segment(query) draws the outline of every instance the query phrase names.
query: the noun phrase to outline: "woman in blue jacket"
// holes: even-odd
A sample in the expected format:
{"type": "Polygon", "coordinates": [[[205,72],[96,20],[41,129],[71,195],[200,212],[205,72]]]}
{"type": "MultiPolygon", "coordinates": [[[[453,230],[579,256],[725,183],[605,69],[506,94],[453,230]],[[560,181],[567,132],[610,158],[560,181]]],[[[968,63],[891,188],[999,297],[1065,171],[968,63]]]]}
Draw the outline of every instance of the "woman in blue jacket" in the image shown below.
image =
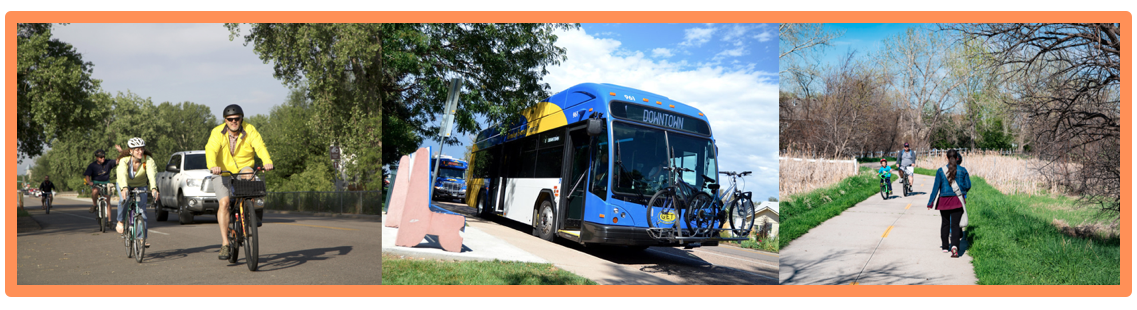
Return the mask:
{"type": "Polygon", "coordinates": [[[927,207],[930,211],[934,207],[941,212],[941,249],[945,252],[951,252],[953,258],[959,257],[958,249],[961,237],[960,221],[964,213],[963,202],[971,186],[968,171],[960,165],[962,158],[957,150],[948,150],[947,155],[947,165],[937,170],[935,180],[927,207]],[[957,197],[953,185],[958,188],[959,192],[963,197],[957,197]]]}

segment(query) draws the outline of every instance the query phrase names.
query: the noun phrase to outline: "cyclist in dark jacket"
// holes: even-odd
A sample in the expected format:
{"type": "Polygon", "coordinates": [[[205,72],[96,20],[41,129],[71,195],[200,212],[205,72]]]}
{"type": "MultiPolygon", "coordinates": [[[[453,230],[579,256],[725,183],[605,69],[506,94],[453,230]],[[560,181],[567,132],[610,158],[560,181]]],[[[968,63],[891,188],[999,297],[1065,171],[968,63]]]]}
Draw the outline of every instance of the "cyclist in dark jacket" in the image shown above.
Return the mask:
{"type": "Polygon", "coordinates": [[[42,193],[41,200],[46,201],[47,197],[53,193],[55,189],[54,184],[49,180],[49,176],[45,176],[43,182],[39,185],[39,189],[42,193]]]}

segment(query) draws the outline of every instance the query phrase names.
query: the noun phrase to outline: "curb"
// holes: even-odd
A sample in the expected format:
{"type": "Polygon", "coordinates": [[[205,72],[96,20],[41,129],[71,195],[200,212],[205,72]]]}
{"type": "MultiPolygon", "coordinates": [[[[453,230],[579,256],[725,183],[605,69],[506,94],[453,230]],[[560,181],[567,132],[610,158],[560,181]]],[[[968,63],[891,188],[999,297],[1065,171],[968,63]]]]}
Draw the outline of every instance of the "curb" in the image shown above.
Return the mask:
{"type": "Polygon", "coordinates": [[[335,213],[313,212],[298,211],[278,210],[267,210],[266,208],[265,213],[280,214],[291,214],[315,216],[323,217],[344,218],[360,219],[365,220],[381,222],[383,217],[379,215],[361,214],[343,214],[335,213]]]}
{"type": "Polygon", "coordinates": [[[42,230],[42,226],[31,216],[25,217],[17,217],[17,233],[32,232],[42,230]]]}

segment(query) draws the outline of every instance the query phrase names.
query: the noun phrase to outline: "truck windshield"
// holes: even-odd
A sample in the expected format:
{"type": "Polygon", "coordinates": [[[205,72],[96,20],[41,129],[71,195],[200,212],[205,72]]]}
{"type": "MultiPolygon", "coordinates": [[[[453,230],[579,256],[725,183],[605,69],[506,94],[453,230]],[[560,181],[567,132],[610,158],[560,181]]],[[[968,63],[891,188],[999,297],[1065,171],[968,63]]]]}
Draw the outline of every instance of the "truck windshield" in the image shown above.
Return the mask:
{"type": "Polygon", "coordinates": [[[206,165],[206,161],[205,154],[187,154],[185,157],[183,170],[190,170],[209,169],[206,165]]]}

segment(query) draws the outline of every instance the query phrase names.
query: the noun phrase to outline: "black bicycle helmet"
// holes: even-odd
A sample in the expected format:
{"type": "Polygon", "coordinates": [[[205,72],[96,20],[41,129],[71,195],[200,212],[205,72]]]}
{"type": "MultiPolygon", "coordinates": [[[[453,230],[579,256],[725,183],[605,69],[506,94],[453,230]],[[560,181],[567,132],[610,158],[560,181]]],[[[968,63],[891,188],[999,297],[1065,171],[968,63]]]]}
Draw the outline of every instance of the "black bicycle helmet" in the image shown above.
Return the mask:
{"type": "Polygon", "coordinates": [[[243,114],[243,110],[239,105],[233,104],[224,108],[223,113],[223,117],[227,117],[233,115],[239,115],[243,117],[244,113],[243,114]]]}
{"type": "Polygon", "coordinates": [[[97,157],[105,157],[105,151],[101,149],[96,151],[95,150],[94,155],[97,157]]]}

